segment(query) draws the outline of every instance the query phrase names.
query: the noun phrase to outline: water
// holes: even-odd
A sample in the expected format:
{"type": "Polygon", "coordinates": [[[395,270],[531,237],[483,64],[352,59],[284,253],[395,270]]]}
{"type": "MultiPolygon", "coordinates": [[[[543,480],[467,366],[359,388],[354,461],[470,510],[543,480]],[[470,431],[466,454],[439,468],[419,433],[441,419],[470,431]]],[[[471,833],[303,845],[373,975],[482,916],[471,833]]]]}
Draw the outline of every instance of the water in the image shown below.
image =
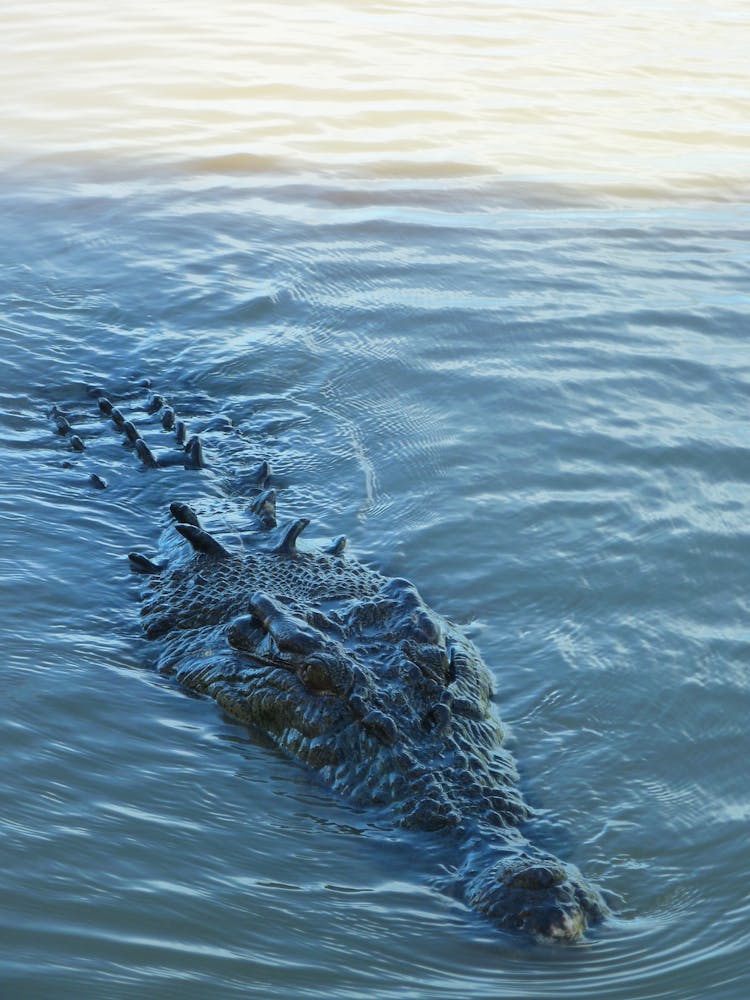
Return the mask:
{"type": "Polygon", "coordinates": [[[748,986],[748,734],[748,405],[747,14],[739,3],[636,6],[498,3],[446,8],[423,4],[232,4],[133,4],[111,14],[86,3],[5,5],[4,24],[0,340],[3,659],[0,958],[3,997],[666,998],[745,998],[748,986]],[[195,421],[216,411],[277,440],[276,476],[288,515],[311,515],[313,539],[347,533],[353,552],[382,572],[412,578],[432,606],[466,625],[494,674],[527,798],[542,811],[533,836],[621,898],[614,918],[580,947],[532,949],[498,933],[434,888],[436,845],[337,799],[261,739],[155,676],[138,624],[137,589],[124,555],[136,544],[155,546],[169,500],[214,491],[210,474],[120,472],[120,441],[91,416],[86,454],[73,456],[44,416],[56,401],[90,413],[86,383],[123,391],[146,376],[195,421]],[[105,493],[85,485],[94,468],[110,481],[105,493]]]}

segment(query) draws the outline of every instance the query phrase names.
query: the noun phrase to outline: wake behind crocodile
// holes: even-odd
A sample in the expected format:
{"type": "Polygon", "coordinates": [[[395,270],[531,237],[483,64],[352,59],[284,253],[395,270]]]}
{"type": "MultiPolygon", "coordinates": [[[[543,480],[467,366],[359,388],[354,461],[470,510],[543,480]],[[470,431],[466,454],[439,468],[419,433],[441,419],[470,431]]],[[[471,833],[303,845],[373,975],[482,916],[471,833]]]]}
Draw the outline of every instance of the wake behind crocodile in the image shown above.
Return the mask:
{"type": "MultiPolygon", "coordinates": [[[[277,483],[262,436],[243,433],[222,415],[203,423],[200,435],[193,434],[174,407],[145,384],[116,398],[92,386],[89,399],[50,412],[57,430],[73,452],[90,463],[103,437],[120,434],[127,447],[114,461],[155,476],[175,465],[211,477],[211,494],[170,500],[170,526],[162,535],[159,552],[131,552],[132,569],[145,577],[141,620],[147,637],[157,645],[156,668],[190,691],[213,698],[230,716],[268,735],[282,749],[314,771],[327,786],[358,805],[384,808],[395,825],[430,832],[448,843],[454,859],[451,876],[439,883],[502,928],[543,940],[575,940],[608,913],[601,895],[575,868],[528,842],[523,827],[532,814],[518,788],[518,775],[493,706],[492,678],[477,649],[458,626],[427,607],[412,582],[384,576],[346,554],[343,535],[322,547],[306,546],[299,538],[310,523],[306,518],[284,520],[277,508],[277,483]]],[[[106,489],[106,468],[98,461],[88,480],[93,488],[106,489]]]]}

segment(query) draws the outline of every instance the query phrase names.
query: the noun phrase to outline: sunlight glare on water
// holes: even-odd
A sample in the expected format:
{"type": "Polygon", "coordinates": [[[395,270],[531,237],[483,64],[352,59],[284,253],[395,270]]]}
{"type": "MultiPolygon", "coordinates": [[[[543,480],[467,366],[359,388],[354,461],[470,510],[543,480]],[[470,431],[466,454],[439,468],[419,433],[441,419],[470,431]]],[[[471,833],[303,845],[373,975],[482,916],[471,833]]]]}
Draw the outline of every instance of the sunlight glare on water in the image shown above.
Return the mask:
{"type": "Polygon", "coordinates": [[[748,86],[746,5],[741,2],[584,3],[558,0],[528,4],[482,0],[471,3],[303,2],[247,3],[236,0],[175,3],[135,1],[120,5],[71,0],[63,4],[9,1],[3,11],[4,57],[0,73],[0,108],[5,134],[3,159],[18,162],[34,156],[109,165],[126,160],[157,164],[189,163],[192,169],[244,172],[265,168],[353,171],[367,177],[498,177],[588,183],[620,196],[727,198],[747,194],[750,97],[748,86]]]}

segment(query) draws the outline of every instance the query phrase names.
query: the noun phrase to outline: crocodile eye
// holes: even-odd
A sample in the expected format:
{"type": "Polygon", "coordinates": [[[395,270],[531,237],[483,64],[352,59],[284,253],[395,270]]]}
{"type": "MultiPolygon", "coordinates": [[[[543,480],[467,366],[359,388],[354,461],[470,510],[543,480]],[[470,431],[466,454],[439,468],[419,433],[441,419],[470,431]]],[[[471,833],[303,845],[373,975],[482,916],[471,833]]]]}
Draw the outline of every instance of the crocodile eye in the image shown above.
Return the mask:
{"type": "Polygon", "coordinates": [[[333,693],[333,686],[330,672],[326,664],[319,660],[314,659],[307,662],[300,672],[300,677],[307,688],[317,693],[333,693]]]}

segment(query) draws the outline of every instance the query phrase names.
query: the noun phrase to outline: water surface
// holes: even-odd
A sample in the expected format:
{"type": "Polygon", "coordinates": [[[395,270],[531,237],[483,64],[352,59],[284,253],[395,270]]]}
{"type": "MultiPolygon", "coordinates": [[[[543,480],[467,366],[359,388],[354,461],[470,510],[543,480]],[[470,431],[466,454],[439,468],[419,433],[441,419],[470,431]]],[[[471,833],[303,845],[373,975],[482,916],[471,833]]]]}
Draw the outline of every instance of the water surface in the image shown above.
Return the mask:
{"type": "Polygon", "coordinates": [[[8,5],[5,65],[0,306],[4,660],[0,982],[7,997],[458,997],[745,998],[748,962],[748,670],[748,242],[744,12],[740,4],[587,8],[567,3],[456,6],[364,4],[251,5],[132,5],[116,15],[82,3],[8,5]],[[262,739],[156,676],[138,624],[137,584],[124,557],[135,545],[156,545],[169,500],[215,493],[210,475],[120,471],[121,442],[96,420],[86,385],[122,394],[145,376],[196,423],[215,412],[275,446],[274,469],[286,514],[311,516],[314,539],[345,532],[355,554],[382,572],[412,578],[432,606],[466,626],[491,668],[527,798],[541,812],[532,834],[619,897],[616,916],[580,947],[527,948],[433,888],[440,847],[336,798],[262,739]],[[91,447],[77,457],[45,417],[54,402],[75,410],[91,447]],[[86,486],[94,469],[109,479],[104,493],[86,486]]]}

